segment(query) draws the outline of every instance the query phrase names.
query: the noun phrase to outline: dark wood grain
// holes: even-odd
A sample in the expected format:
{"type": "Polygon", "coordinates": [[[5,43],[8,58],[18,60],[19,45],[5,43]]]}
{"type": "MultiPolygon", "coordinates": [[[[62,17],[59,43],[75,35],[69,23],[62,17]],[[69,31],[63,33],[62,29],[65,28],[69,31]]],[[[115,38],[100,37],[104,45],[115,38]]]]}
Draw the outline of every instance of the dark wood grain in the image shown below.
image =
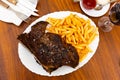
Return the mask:
{"type": "MultiPolygon", "coordinates": [[[[31,16],[32,20],[27,23],[24,22],[18,27],[12,24],[7,23],[0,21],[0,80],[120,80],[120,27],[118,26],[114,26],[112,31],[107,33],[105,33],[100,30],[99,29],[100,35],[100,42],[97,50],[96,53],[88,63],[81,68],[74,72],[63,76],[55,77],[47,77],[35,74],[31,72],[23,66],[19,59],[18,54],[18,43],[17,36],[23,32],[31,22],[38,18],[39,17],[35,17],[31,16]]],[[[84,14],[84,12],[82,12],[80,6],[79,8],[79,3],[75,3],[71,0],[39,0],[37,8],[39,10],[38,14],[39,12],[40,17],[46,14],[57,11],[75,11],[84,14]]],[[[87,16],[90,18],[97,24],[99,18],[94,18],[87,16]]],[[[107,13],[106,14],[107,16],[107,13]]]]}

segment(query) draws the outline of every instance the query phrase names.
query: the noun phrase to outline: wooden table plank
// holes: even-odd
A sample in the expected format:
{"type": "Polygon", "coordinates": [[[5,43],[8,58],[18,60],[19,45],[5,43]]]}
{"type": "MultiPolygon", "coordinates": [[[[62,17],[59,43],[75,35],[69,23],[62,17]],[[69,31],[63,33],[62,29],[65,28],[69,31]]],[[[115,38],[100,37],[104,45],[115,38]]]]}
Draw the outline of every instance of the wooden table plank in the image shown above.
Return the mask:
{"type": "MultiPolygon", "coordinates": [[[[81,68],[74,72],[63,76],[55,77],[47,77],[35,74],[31,72],[23,66],[19,59],[18,54],[18,46],[17,48],[18,43],[17,36],[23,32],[31,22],[38,18],[39,17],[35,17],[31,16],[32,19],[33,20],[28,23],[23,22],[21,25],[21,26],[18,27],[12,24],[7,23],[0,21],[0,62],[0,80],[120,80],[120,28],[119,26],[115,26],[111,32],[105,33],[100,30],[99,29],[100,35],[100,41],[99,46],[96,52],[96,53],[88,63],[81,68]]],[[[40,17],[46,14],[57,11],[75,11],[84,14],[81,10],[79,3],[75,3],[71,0],[39,0],[37,8],[39,10],[38,14],[39,12],[40,17]]],[[[97,24],[99,18],[95,18],[89,17],[97,24]]]]}

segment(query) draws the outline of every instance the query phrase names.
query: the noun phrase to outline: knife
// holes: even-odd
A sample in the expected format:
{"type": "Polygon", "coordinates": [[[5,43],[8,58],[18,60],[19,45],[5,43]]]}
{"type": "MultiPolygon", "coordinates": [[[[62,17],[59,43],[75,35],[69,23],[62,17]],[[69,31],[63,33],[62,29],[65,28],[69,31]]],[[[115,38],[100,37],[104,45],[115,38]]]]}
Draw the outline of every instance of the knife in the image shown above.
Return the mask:
{"type": "Polygon", "coordinates": [[[9,0],[7,1],[15,5],[21,5],[29,9],[29,10],[37,12],[39,10],[35,9],[35,5],[34,7],[33,4],[28,1],[22,0],[17,1],[19,0],[9,0]]]}
{"type": "Polygon", "coordinates": [[[26,15],[30,16],[31,15],[36,16],[40,16],[38,14],[33,11],[32,11],[21,5],[15,5],[11,3],[6,0],[0,0],[3,1],[5,3],[15,10],[20,12],[26,15]],[[13,8],[13,7],[14,7],[15,8],[13,8]]]}
{"type": "Polygon", "coordinates": [[[16,16],[22,20],[26,22],[26,20],[29,16],[26,15],[22,13],[15,10],[8,5],[4,2],[0,0],[0,5],[9,10],[15,13],[16,16]]]}

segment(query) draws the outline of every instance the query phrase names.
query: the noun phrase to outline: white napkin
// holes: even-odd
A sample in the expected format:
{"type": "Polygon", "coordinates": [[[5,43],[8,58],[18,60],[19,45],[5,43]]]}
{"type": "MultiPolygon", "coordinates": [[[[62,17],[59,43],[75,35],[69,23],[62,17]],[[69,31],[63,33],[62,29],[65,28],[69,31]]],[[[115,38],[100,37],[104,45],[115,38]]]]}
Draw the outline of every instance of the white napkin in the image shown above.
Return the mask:
{"type": "Polygon", "coordinates": [[[16,16],[13,12],[8,10],[5,8],[1,6],[0,7],[0,20],[5,22],[12,23],[18,26],[22,23],[22,20],[16,16]]]}
{"type": "MultiPolygon", "coordinates": [[[[21,26],[19,25],[23,22],[22,21],[21,19],[17,17],[15,13],[7,9],[0,5],[0,20],[8,23],[12,23],[18,26],[21,26]]],[[[33,0],[34,2],[35,3],[31,3],[31,2],[31,0],[27,0],[25,1],[30,2],[32,5],[32,7],[33,5],[35,9],[38,1],[39,0],[33,0]]],[[[26,15],[28,16],[28,17],[32,15],[30,13],[26,15]]],[[[21,11],[24,13],[23,11],[26,11],[24,10],[21,11]]],[[[17,10],[19,10],[18,8],[17,10]]],[[[19,3],[19,0],[18,1],[19,3]]],[[[21,0],[21,1],[22,1],[23,0],[21,0]]],[[[13,7],[12,6],[12,8],[13,8],[13,7]]]]}

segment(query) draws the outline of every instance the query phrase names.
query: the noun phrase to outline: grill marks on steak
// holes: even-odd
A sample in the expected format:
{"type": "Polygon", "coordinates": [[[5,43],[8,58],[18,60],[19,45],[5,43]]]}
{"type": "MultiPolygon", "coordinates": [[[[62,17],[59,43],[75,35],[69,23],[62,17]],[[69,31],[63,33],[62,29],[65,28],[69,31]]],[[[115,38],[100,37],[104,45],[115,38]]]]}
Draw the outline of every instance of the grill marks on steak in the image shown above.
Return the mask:
{"type": "Polygon", "coordinates": [[[25,33],[18,36],[18,39],[32,52],[43,67],[46,71],[50,73],[55,70],[61,66],[65,65],[70,66],[74,68],[78,65],[79,61],[79,57],[77,52],[75,48],[70,44],[68,44],[64,41],[63,41],[59,35],[47,32],[46,34],[45,31],[45,30],[48,23],[43,21],[42,21],[40,22],[39,22],[33,26],[32,27],[32,31],[31,29],[30,33],[25,33]]]}

